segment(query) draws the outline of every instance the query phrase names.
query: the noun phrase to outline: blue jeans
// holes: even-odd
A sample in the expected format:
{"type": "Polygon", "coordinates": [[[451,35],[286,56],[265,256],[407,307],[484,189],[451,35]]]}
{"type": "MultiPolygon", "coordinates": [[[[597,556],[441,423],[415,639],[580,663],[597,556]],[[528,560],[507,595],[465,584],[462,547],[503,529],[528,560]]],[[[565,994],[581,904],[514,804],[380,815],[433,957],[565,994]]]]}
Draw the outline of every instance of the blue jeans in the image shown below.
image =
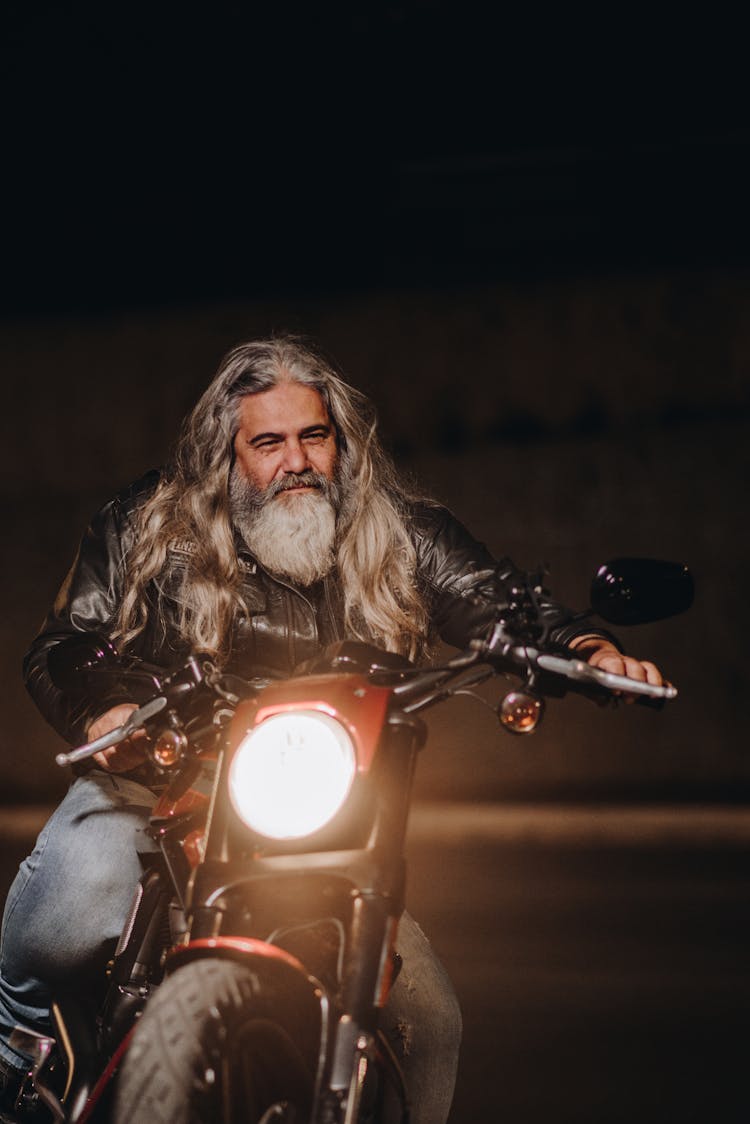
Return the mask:
{"type": "MultiPolygon", "coordinates": [[[[50,1033],[50,1002],[55,990],[82,988],[85,995],[104,977],[104,969],[127,918],[136,884],[142,872],[137,852],[154,849],[144,832],[155,797],[147,788],[116,775],[95,771],[76,779],[39,836],[32,854],[23,862],[7,897],[0,946],[0,1059],[17,1069],[28,1061],[11,1049],[7,1041],[17,1023],[42,1033],[50,1033]]],[[[407,913],[399,926],[398,946],[404,962],[385,1011],[385,1028],[403,1063],[413,1104],[412,1124],[441,1124],[447,1117],[453,1092],[461,1030],[460,1010],[450,982],[421,930],[407,913]]]]}
{"type": "Polygon", "coordinates": [[[33,851],[23,862],[7,896],[0,945],[0,1057],[17,1066],[25,1062],[6,1044],[13,1027],[19,1023],[41,1033],[50,1033],[50,993],[80,985],[86,994],[103,979],[104,968],[125,923],[137,881],[143,872],[136,850],[154,849],[143,833],[155,797],[145,786],[98,771],[76,779],[40,834],[33,851]]]}

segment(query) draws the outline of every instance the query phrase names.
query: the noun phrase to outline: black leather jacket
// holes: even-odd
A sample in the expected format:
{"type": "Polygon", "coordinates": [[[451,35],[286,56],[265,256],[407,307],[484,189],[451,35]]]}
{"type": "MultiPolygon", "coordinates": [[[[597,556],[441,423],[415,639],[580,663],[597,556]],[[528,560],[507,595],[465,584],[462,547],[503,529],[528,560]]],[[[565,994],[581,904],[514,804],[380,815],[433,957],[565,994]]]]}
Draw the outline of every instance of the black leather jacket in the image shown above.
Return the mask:
{"type": "MultiPolygon", "coordinates": [[[[47,667],[47,654],[56,643],[78,630],[110,633],[122,595],[125,561],[134,537],[134,515],[155,486],[160,475],[153,471],[105,506],[92,520],[53,607],[24,659],[24,676],[27,687],[44,717],[70,744],[81,744],[91,720],[125,697],[114,691],[83,701],[66,696],[52,684],[47,667]]],[[[316,655],[324,645],[345,637],[339,584],[333,576],[303,590],[264,571],[238,539],[238,555],[243,574],[242,591],[250,616],[236,621],[228,670],[247,677],[289,677],[296,665],[316,655]]],[[[508,558],[497,562],[446,509],[428,502],[414,505],[410,517],[418,561],[418,577],[428,604],[434,632],[449,644],[461,648],[491,627],[505,603],[516,570],[508,558]]],[[[154,611],[145,631],[133,642],[132,653],[160,667],[174,666],[188,655],[174,628],[174,612],[181,574],[191,552],[189,542],[173,547],[167,572],[161,583],[159,612],[154,611]]],[[[543,612],[554,628],[553,638],[563,644],[582,632],[598,631],[572,621],[572,614],[554,601],[545,600],[543,612]]]]}

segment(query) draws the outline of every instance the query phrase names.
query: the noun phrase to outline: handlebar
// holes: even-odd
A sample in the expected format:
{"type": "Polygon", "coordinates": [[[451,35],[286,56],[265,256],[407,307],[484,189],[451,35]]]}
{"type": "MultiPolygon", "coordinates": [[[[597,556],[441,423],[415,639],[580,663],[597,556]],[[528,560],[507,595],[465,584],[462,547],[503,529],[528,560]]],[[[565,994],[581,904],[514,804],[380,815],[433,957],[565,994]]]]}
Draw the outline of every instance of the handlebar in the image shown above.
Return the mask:
{"type": "MultiPolygon", "coordinates": [[[[521,645],[508,640],[499,627],[489,642],[476,641],[441,667],[388,670],[380,666],[371,668],[372,678],[389,687],[406,711],[420,710],[492,675],[504,666],[532,678],[536,671],[565,681],[566,689],[600,699],[619,694],[631,695],[642,705],[659,708],[679,693],[672,684],[654,685],[593,667],[579,658],[552,654],[528,645],[521,645]],[[475,665],[484,664],[483,670],[475,665]]],[[[89,743],[55,757],[57,765],[63,767],[88,759],[102,750],[123,742],[182,695],[192,690],[192,683],[178,680],[171,687],[132,712],[126,723],[89,743]]],[[[218,694],[236,704],[240,697],[218,689],[218,694]]],[[[257,681],[244,684],[257,690],[257,681]]]]}
{"type": "Polygon", "coordinates": [[[655,685],[593,667],[575,655],[554,654],[537,648],[532,644],[519,644],[518,639],[507,632],[503,621],[498,621],[488,641],[474,641],[472,645],[479,659],[484,659],[493,664],[506,665],[510,664],[514,670],[533,674],[537,671],[565,680],[566,689],[596,698],[623,694],[633,697],[639,704],[659,708],[668,700],[675,698],[679,691],[671,684],[655,685]]]}

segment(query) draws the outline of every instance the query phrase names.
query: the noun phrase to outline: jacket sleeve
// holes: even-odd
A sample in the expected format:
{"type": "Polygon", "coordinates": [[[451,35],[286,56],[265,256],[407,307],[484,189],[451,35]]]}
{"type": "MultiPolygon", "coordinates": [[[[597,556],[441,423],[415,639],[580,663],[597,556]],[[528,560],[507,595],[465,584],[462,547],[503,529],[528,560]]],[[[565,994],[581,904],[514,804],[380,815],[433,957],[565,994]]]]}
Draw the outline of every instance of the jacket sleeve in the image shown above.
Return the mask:
{"type": "MultiPolygon", "coordinates": [[[[431,611],[432,624],[441,639],[453,646],[464,649],[473,638],[486,636],[509,603],[512,586],[526,577],[507,556],[496,560],[483,544],[474,539],[465,527],[446,509],[436,505],[419,504],[413,512],[418,571],[431,611]]],[[[576,613],[543,594],[539,603],[542,620],[551,628],[550,637],[554,643],[566,646],[578,635],[602,636],[620,647],[619,642],[608,632],[576,618],[576,613]]]]}
{"type": "Polygon", "coordinates": [[[119,701],[126,701],[126,694],[111,687],[94,697],[64,693],[53,684],[48,668],[48,655],[52,648],[72,634],[95,631],[106,636],[111,635],[123,592],[126,553],[132,541],[131,504],[124,502],[124,494],[109,503],[95,515],[85,533],[73,563],[41,628],[22,661],[25,684],[42,715],[65,740],[72,744],[84,742],[87,727],[94,718],[119,701]]]}

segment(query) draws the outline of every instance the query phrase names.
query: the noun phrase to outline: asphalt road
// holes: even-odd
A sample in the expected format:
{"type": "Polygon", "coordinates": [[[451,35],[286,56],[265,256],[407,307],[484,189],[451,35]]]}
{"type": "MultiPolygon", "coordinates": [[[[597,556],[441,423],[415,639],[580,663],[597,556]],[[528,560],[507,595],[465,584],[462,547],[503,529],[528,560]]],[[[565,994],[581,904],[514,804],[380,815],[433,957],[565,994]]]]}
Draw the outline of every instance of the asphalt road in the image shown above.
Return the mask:
{"type": "MultiPolygon", "coordinates": [[[[416,808],[410,840],[409,907],[425,928],[454,979],[464,1010],[464,1047],[451,1124],[733,1124],[749,1122],[750,974],[746,952],[750,923],[750,814],[744,809],[521,808],[444,806],[416,808]]],[[[13,813],[0,819],[0,891],[3,895],[40,815],[13,813]]]]}
{"type": "Polygon", "coordinates": [[[451,1124],[687,1124],[736,1124],[749,1122],[750,973],[747,952],[750,929],[750,847],[746,811],[665,809],[521,810],[503,814],[481,811],[479,826],[465,815],[416,815],[410,851],[410,902],[452,975],[463,1006],[466,1033],[451,1124]]]}

